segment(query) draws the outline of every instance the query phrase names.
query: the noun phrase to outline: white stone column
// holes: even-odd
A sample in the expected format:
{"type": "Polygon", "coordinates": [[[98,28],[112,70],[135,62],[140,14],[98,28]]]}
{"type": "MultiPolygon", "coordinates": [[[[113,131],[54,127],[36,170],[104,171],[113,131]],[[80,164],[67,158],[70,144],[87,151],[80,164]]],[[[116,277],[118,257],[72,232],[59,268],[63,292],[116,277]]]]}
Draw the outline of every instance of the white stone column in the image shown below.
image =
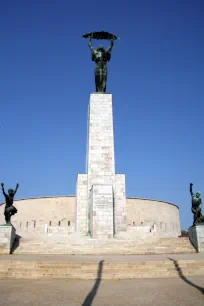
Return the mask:
{"type": "Polygon", "coordinates": [[[76,230],[84,233],[90,230],[91,236],[96,238],[105,237],[110,238],[116,233],[122,231],[126,231],[126,206],[125,183],[125,175],[115,175],[114,139],[113,125],[112,94],[96,93],[90,94],[90,99],[88,108],[87,139],[86,175],[78,175],[77,185],[76,230]]]}
{"type": "Polygon", "coordinates": [[[88,124],[87,147],[87,165],[86,170],[89,177],[89,183],[92,184],[99,183],[101,177],[107,176],[111,176],[115,174],[114,144],[113,125],[112,102],[112,94],[91,94],[90,99],[88,111],[88,124]]]}

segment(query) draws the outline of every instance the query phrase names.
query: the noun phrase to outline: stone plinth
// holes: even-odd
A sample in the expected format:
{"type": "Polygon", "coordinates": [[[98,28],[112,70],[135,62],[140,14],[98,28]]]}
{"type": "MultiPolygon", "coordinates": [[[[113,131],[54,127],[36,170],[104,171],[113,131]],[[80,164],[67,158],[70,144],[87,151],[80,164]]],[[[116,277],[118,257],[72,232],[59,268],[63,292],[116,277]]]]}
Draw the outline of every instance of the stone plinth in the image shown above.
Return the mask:
{"type": "Polygon", "coordinates": [[[116,233],[126,231],[127,227],[126,214],[125,176],[125,175],[115,173],[114,141],[113,124],[112,101],[112,94],[101,94],[95,93],[90,95],[90,98],[88,110],[88,119],[86,169],[87,173],[78,175],[77,184],[76,217],[76,231],[80,232],[84,234],[91,232],[92,237],[101,236],[103,231],[105,237],[111,237],[116,233]],[[99,203],[103,204],[107,204],[108,209],[106,212],[97,206],[99,203]],[[94,216],[94,213],[98,213],[98,215],[94,216]],[[107,216],[103,215],[104,212],[107,216]]]}
{"type": "Polygon", "coordinates": [[[204,224],[200,224],[202,225],[196,225],[189,228],[189,237],[192,244],[197,251],[198,252],[204,252],[204,224]]]}
{"type": "Polygon", "coordinates": [[[10,254],[12,249],[13,244],[15,239],[15,232],[16,232],[15,228],[11,225],[0,225],[0,254],[10,254]]]}
{"type": "Polygon", "coordinates": [[[113,238],[113,189],[112,185],[93,185],[90,194],[89,206],[90,216],[90,233],[92,238],[103,239],[109,238],[113,238]]]}

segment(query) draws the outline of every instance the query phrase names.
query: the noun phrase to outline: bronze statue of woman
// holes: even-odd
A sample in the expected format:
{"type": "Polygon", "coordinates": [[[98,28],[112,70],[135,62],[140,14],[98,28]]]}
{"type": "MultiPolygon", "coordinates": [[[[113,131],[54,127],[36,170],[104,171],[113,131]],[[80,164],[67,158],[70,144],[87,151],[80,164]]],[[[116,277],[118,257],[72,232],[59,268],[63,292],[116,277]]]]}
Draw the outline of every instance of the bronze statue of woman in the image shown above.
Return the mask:
{"type": "Polygon", "coordinates": [[[92,45],[91,40],[91,36],[89,36],[88,39],[88,44],[91,50],[92,54],[92,61],[95,61],[96,65],[95,66],[95,80],[96,92],[100,92],[102,93],[106,92],[107,72],[107,61],[110,61],[111,57],[111,52],[113,45],[113,39],[111,39],[111,42],[109,47],[106,51],[102,46],[100,46],[95,49],[94,48],[92,45]]]}

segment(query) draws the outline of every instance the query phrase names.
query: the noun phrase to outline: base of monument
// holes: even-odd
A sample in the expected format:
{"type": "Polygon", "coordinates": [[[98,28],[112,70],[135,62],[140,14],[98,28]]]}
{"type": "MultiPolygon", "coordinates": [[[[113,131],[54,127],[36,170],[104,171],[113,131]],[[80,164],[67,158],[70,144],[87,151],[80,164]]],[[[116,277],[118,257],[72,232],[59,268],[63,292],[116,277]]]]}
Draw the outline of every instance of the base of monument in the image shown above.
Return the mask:
{"type": "Polygon", "coordinates": [[[10,254],[14,243],[16,230],[13,226],[12,224],[7,224],[3,225],[0,225],[0,254],[10,254]]]}
{"type": "Polygon", "coordinates": [[[27,237],[21,237],[18,247],[15,249],[14,254],[26,254],[63,255],[145,255],[189,253],[196,253],[196,251],[187,237],[177,238],[165,238],[151,237],[134,240],[125,240],[117,238],[104,240],[105,239],[95,239],[88,236],[80,236],[76,235],[69,235],[69,237],[44,237],[44,240],[35,238],[31,239],[27,237]]]}
{"type": "Polygon", "coordinates": [[[189,237],[192,244],[198,253],[199,252],[204,252],[204,224],[198,224],[200,225],[195,225],[190,227],[189,230],[189,237]]]}

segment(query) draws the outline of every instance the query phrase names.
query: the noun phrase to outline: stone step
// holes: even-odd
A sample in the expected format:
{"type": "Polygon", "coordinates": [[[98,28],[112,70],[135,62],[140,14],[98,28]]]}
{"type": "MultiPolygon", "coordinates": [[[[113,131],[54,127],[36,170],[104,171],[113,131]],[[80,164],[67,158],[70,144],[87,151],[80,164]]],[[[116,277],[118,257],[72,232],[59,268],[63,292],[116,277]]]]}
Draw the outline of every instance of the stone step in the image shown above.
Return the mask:
{"type": "MultiPolygon", "coordinates": [[[[0,271],[6,271],[12,269],[23,271],[21,270],[29,271],[41,269],[44,271],[48,271],[53,268],[56,271],[63,272],[72,270],[77,271],[75,270],[86,271],[98,271],[98,263],[91,262],[87,263],[52,262],[29,262],[19,261],[12,260],[14,261],[2,261],[0,267],[0,271]]],[[[175,270],[175,266],[172,261],[166,261],[155,261],[130,263],[126,262],[113,262],[109,263],[105,262],[103,264],[103,271],[109,272],[109,270],[114,271],[129,269],[133,271],[135,270],[140,271],[149,270],[153,271],[154,269],[161,270],[175,270]]],[[[199,264],[199,270],[204,270],[204,260],[197,260],[193,262],[189,260],[190,261],[176,261],[180,269],[197,269],[199,264]]]]}
{"type": "Polygon", "coordinates": [[[56,243],[49,244],[45,243],[41,244],[34,244],[24,243],[19,245],[22,247],[25,246],[35,247],[39,247],[44,246],[50,247],[54,245],[60,247],[65,247],[63,246],[72,247],[82,247],[103,248],[101,247],[108,248],[114,248],[127,247],[125,248],[132,247],[143,248],[147,247],[151,247],[151,248],[155,247],[159,248],[172,247],[191,247],[191,245],[190,244],[180,245],[176,244],[170,245],[152,245],[148,244],[138,245],[137,244],[133,245],[103,245],[79,244],[68,244],[70,243],[64,244],[60,244],[56,243]]]}
{"type": "Polygon", "coordinates": [[[147,246],[149,245],[140,247],[136,246],[108,246],[104,247],[100,246],[88,246],[84,245],[84,246],[60,245],[49,245],[43,244],[45,245],[24,245],[18,248],[21,249],[36,249],[34,248],[43,249],[54,249],[52,248],[59,249],[70,249],[81,250],[79,249],[88,250],[124,250],[156,250],[175,249],[195,249],[191,246],[147,246]]]}
{"type": "Polygon", "coordinates": [[[88,248],[95,249],[102,249],[100,248],[107,249],[117,249],[121,248],[128,249],[126,248],[144,249],[151,248],[151,249],[155,248],[159,249],[172,248],[192,248],[192,246],[190,245],[168,245],[164,246],[158,245],[140,245],[142,246],[134,245],[115,245],[111,246],[105,245],[78,245],[60,244],[50,244],[52,245],[46,244],[33,245],[27,244],[23,244],[19,246],[22,248],[26,247],[32,248],[36,248],[36,247],[40,248],[42,247],[51,248],[54,246],[58,248],[65,248],[63,247],[70,248],[85,248],[90,249],[88,248]]]}
{"type": "Polygon", "coordinates": [[[74,245],[45,245],[47,244],[39,245],[31,245],[27,244],[29,245],[23,245],[18,249],[24,249],[28,248],[30,249],[41,248],[45,248],[49,249],[51,248],[55,248],[62,249],[60,248],[73,249],[89,249],[102,250],[100,249],[106,250],[129,249],[141,250],[152,249],[162,250],[163,249],[193,249],[193,247],[188,245],[184,246],[150,246],[146,245],[138,247],[138,246],[96,246],[92,245],[94,246],[88,245],[90,246],[84,245],[80,246],[74,245]]]}
{"type": "Polygon", "coordinates": [[[173,243],[185,243],[189,241],[189,239],[174,238],[173,240],[169,238],[161,239],[162,238],[156,239],[150,239],[126,240],[113,239],[103,240],[89,238],[77,239],[71,239],[67,237],[67,239],[59,239],[52,237],[46,237],[44,240],[42,236],[41,239],[37,237],[25,237],[21,238],[21,241],[39,242],[48,241],[53,242],[51,241],[62,242],[60,243],[72,241],[78,242],[78,241],[83,243],[84,242],[88,243],[88,242],[92,243],[101,244],[128,243],[126,244],[133,243],[147,243],[145,242],[152,243],[168,243],[166,244],[173,243]]]}
{"type": "MultiPolygon", "coordinates": [[[[100,267],[101,271],[99,276],[99,263],[89,263],[49,262],[17,261],[5,261],[7,260],[1,262],[0,269],[0,279],[11,279],[13,278],[18,279],[22,278],[27,279],[37,279],[41,278],[48,279],[94,279],[98,278],[105,279],[125,279],[165,277],[179,277],[179,274],[173,262],[168,260],[162,261],[152,261],[131,263],[127,262],[113,262],[109,263],[105,262],[100,267]]],[[[179,267],[180,274],[187,276],[204,275],[204,260],[180,260],[176,262],[179,267]]]]}
{"type": "Polygon", "coordinates": [[[92,255],[97,254],[136,254],[163,254],[192,253],[196,253],[196,251],[191,244],[188,238],[164,238],[148,240],[145,243],[142,239],[138,244],[138,241],[122,241],[113,239],[104,241],[100,240],[92,239],[86,237],[84,240],[77,241],[69,240],[59,240],[59,241],[51,239],[43,240],[34,240],[24,239],[20,240],[20,246],[15,249],[15,254],[82,254],[88,254],[92,255]]]}
{"type": "Polygon", "coordinates": [[[134,243],[119,243],[115,244],[103,243],[89,243],[83,242],[85,243],[64,242],[59,242],[55,241],[49,242],[28,242],[22,241],[21,240],[20,245],[29,245],[33,246],[44,245],[54,245],[52,244],[63,246],[63,245],[80,246],[93,246],[97,247],[106,246],[114,247],[123,246],[127,247],[136,246],[141,247],[149,245],[150,246],[157,246],[161,247],[170,246],[182,246],[191,245],[190,242],[180,243],[164,243],[140,243],[142,244],[134,243]]]}
{"type": "Polygon", "coordinates": [[[24,251],[17,253],[20,254],[33,254],[56,255],[150,255],[169,254],[186,254],[195,253],[188,250],[186,251],[181,250],[175,251],[168,250],[166,251],[148,251],[144,252],[136,251],[129,251],[125,252],[121,251],[114,252],[110,251],[102,252],[96,252],[78,251],[62,251],[64,250],[58,251],[53,251],[55,250],[49,251],[45,250],[43,251],[24,251]]]}
{"type": "Polygon", "coordinates": [[[53,243],[62,245],[63,244],[82,245],[110,245],[112,246],[125,245],[129,246],[134,245],[157,245],[165,246],[166,245],[172,245],[170,244],[177,245],[188,245],[189,243],[189,241],[184,241],[178,242],[180,241],[174,242],[152,242],[152,243],[147,241],[147,242],[142,241],[144,242],[139,243],[135,241],[136,242],[122,242],[124,241],[119,242],[115,242],[115,241],[111,243],[107,241],[108,242],[104,242],[84,241],[80,242],[74,241],[57,241],[53,240],[49,241],[48,240],[44,241],[30,241],[20,240],[20,243],[23,244],[31,244],[35,245],[44,244],[53,244],[53,243]]]}
{"type": "Polygon", "coordinates": [[[98,244],[92,243],[82,243],[66,242],[60,243],[62,242],[54,242],[56,241],[48,242],[26,242],[22,241],[21,243],[20,241],[20,245],[29,245],[34,246],[47,245],[47,246],[52,245],[54,245],[52,244],[61,246],[65,245],[70,246],[88,246],[103,247],[101,246],[108,247],[118,247],[123,246],[128,247],[135,246],[139,247],[150,246],[159,246],[163,247],[168,246],[188,246],[192,244],[190,243],[178,243],[166,244],[150,243],[136,244],[138,243],[127,244],[123,243],[117,244],[111,244],[105,243],[101,244],[97,243],[98,244]]]}

